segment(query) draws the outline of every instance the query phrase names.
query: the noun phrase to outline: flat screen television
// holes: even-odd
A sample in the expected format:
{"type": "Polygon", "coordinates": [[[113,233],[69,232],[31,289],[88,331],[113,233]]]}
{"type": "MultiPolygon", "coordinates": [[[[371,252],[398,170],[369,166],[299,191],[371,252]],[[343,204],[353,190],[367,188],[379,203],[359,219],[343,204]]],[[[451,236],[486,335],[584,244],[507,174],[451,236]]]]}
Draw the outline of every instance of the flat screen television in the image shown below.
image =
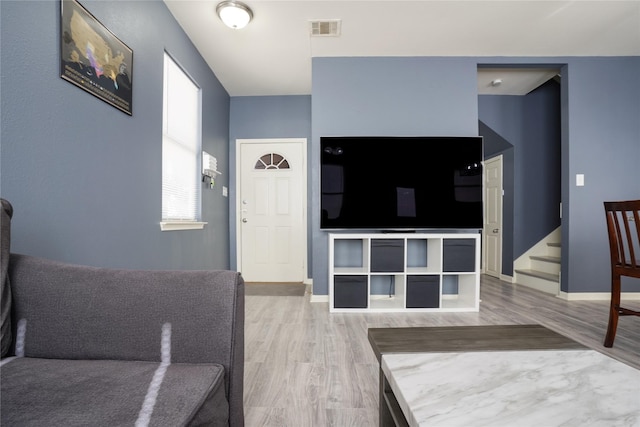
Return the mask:
{"type": "Polygon", "coordinates": [[[348,137],[321,137],[321,172],[320,187],[321,229],[376,229],[380,230],[479,229],[483,227],[483,141],[481,136],[459,137],[427,137],[352,136],[348,137]]]}

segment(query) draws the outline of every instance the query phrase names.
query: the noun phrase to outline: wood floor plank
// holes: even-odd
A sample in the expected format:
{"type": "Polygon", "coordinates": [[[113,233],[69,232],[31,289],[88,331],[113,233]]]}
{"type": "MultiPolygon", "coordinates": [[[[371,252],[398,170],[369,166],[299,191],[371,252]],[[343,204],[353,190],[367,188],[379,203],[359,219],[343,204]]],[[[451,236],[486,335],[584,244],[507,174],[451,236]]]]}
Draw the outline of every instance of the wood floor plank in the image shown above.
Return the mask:
{"type": "Polygon", "coordinates": [[[328,422],[327,426],[344,427],[351,427],[374,426],[378,426],[377,416],[374,417],[370,410],[358,409],[329,409],[327,418],[328,422]]]}
{"type": "Polygon", "coordinates": [[[379,366],[367,337],[368,328],[534,324],[539,324],[640,370],[640,318],[621,317],[614,347],[609,349],[602,346],[608,317],[608,301],[568,301],[528,288],[514,285],[482,275],[480,312],[476,313],[329,313],[328,303],[310,303],[310,293],[298,297],[246,295],[245,346],[245,423],[247,427],[293,426],[297,427],[354,426],[368,427],[378,425],[378,384],[379,366]]]}

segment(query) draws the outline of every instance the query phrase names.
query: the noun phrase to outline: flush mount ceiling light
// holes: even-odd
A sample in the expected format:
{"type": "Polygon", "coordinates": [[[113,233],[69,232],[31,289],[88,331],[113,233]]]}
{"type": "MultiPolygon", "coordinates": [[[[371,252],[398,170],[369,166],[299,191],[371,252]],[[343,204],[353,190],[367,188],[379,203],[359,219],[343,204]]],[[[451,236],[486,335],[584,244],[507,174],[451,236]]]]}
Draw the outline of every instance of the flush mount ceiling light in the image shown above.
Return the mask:
{"type": "Polygon", "coordinates": [[[239,29],[243,28],[251,21],[253,14],[250,8],[242,2],[230,0],[231,1],[224,1],[218,4],[216,8],[216,12],[225,25],[233,29],[239,29]]]}

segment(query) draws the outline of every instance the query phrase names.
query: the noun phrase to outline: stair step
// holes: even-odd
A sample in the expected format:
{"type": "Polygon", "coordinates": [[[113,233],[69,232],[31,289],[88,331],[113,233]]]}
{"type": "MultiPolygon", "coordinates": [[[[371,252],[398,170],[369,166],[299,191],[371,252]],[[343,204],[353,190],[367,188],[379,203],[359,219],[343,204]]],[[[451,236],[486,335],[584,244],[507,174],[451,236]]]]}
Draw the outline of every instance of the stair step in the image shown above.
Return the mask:
{"type": "Polygon", "coordinates": [[[530,256],[529,259],[547,262],[561,264],[561,257],[549,256],[530,256]]]}
{"type": "Polygon", "coordinates": [[[515,272],[521,274],[522,274],[557,283],[559,282],[559,275],[557,274],[547,273],[535,270],[531,270],[525,269],[520,270],[516,269],[515,272]]]}
{"type": "Polygon", "coordinates": [[[552,242],[548,243],[547,244],[547,249],[546,254],[549,256],[560,257],[562,248],[560,243],[552,242]]]}

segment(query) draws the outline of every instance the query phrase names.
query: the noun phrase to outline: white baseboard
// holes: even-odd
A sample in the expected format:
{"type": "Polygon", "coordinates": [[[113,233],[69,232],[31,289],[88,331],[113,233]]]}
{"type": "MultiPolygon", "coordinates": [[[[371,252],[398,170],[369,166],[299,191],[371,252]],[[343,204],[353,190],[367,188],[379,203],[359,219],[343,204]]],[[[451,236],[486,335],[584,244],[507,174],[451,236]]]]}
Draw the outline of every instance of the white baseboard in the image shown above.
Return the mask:
{"type": "Polygon", "coordinates": [[[329,295],[314,295],[313,292],[313,280],[310,278],[304,282],[307,286],[307,288],[311,294],[310,298],[310,302],[313,303],[328,303],[329,301],[329,295]]]}
{"type": "Polygon", "coordinates": [[[501,274],[500,276],[500,280],[503,281],[510,283],[513,283],[513,276],[505,275],[506,274],[501,274]]]}
{"type": "Polygon", "coordinates": [[[329,301],[329,296],[327,295],[316,295],[312,294],[310,298],[310,302],[313,303],[328,303],[329,301]]]}
{"type": "MultiPolygon", "coordinates": [[[[555,297],[569,301],[610,301],[610,292],[592,292],[588,293],[582,292],[577,292],[569,293],[561,291],[555,297]]],[[[640,301],[640,292],[626,292],[621,293],[621,300],[640,301]]],[[[513,276],[501,275],[500,279],[503,281],[508,282],[513,284],[513,276]]]]}
{"type": "MultiPolygon", "coordinates": [[[[593,292],[589,293],[577,292],[569,293],[561,291],[557,297],[569,301],[599,301],[597,300],[609,301],[611,296],[610,292],[593,292]]],[[[630,292],[626,293],[622,292],[621,295],[621,300],[629,300],[640,301],[640,292],[630,292]]]]}
{"type": "Polygon", "coordinates": [[[559,288],[560,284],[555,282],[551,282],[543,279],[522,274],[519,274],[517,281],[514,285],[526,287],[554,296],[558,296],[559,288]]]}

